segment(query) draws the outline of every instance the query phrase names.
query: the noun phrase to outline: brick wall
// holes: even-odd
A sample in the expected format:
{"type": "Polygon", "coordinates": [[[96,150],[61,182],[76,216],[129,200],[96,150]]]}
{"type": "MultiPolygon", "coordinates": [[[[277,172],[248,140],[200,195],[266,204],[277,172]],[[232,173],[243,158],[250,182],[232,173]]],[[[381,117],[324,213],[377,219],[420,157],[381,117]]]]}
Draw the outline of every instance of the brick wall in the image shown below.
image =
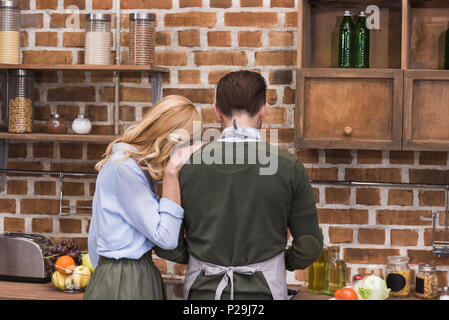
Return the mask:
{"type": "MultiPolygon", "coordinates": [[[[293,146],[296,46],[296,0],[122,0],[122,63],[127,61],[127,20],[129,12],[149,10],[157,16],[157,64],[170,67],[170,74],[164,77],[164,95],[181,94],[192,100],[201,112],[206,127],[218,127],[211,105],[214,99],[215,86],[220,77],[229,71],[243,68],[260,71],[269,83],[268,99],[270,106],[264,126],[278,129],[281,146],[298,155],[305,164],[311,178],[321,180],[356,180],[394,182],[447,183],[449,179],[448,153],[430,152],[401,152],[350,150],[295,150],[293,146]]],[[[372,270],[379,272],[385,269],[386,257],[394,254],[409,255],[413,270],[420,263],[430,262],[438,265],[441,285],[447,285],[449,258],[432,257],[430,223],[418,220],[421,215],[429,216],[433,210],[445,210],[445,193],[439,190],[414,188],[354,187],[315,184],[314,189],[326,246],[339,246],[352,274],[372,270]]],[[[20,231],[40,233],[55,239],[73,237],[86,248],[90,215],[58,217],[60,181],[54,176],[26,176],[9,174],[6,189],[0,198],[0,231],[20,231]]],[[[36,74],[35,131],[45,131],[46,121],[52,112],[59,112],[70,124],[79,112],[85,112],[93,122],[93,133],[113,134],[113,104],[114,92],[111,72],[71,72],[40,72],[36,74]]],[[[22,0],[23,27],[22,40],[24,63],[83,63],[83,17],[80,29],[66,29],[65,22],[70,13],[64,9],[71,5],[79,6],[82,14],[94,10],[113,13],[113,0],[22,0]]],[[[94,172],[93,166],[101,157],[106,145],[89,143],[17,142],[10,145],[8,168],[13,169],[25,169],[94,172]]],[[[139,119],[151,106],[151,79],[139,73],[127,73],[122,76],[121,90],[120,129],[139,119]]],[[[66,177],[64,185],[64,205],[90,205],[95,185],[95,177],[80,178],[66,177]]],[[[184,266],[156,259],[164,277],[182,279],[186,270],[184,266]]],[[[307,280],[307,270],[288,273],[288,283],[297,284],[307,280]]],[[[71,209],[72,213],[89,213],[89,210],[71,209]]]]}

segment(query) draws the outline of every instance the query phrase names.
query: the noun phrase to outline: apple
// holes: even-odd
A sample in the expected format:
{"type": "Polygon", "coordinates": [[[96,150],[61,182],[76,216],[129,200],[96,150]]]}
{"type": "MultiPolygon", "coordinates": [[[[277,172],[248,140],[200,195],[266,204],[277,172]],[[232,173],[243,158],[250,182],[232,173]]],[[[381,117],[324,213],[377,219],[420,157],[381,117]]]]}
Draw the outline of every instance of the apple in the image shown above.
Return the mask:
{"type": "Polygon", "coordinates": [[[87,287],[91,277],[91,273],[88,267],[83,265],[81,265],[76,267],[72,276],[73,276],[73,282],[76,288],[82,288],[87,287]]]}

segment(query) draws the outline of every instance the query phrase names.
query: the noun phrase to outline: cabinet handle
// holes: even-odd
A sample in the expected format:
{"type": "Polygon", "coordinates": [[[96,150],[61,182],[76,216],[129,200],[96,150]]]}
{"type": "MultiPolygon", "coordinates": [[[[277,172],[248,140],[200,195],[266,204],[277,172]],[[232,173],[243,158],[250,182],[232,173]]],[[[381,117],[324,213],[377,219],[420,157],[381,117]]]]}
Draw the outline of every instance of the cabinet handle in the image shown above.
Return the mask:
{"type": "Polygon", "coordinates": [[[343,130],[344,135],[349,137],[350,136],[352,135],[353,131],[352,127],[345,127],[343,130]]]}

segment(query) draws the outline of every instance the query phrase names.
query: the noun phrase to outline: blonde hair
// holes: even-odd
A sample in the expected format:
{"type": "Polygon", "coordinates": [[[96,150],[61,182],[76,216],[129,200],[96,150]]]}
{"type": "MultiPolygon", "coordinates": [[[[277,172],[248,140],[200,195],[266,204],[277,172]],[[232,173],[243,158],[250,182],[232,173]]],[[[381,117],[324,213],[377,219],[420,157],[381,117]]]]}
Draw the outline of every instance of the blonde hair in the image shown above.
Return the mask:
{"type": "Polygon", "coordinates": [[[142,169],[147,171],[154,180],[158,181],[162,179],[165,167],[169,159],[172,148],[188,138],[192,139],[194,127],[194,121],[200,121],[200,115],[191,101],[181,96],[171,95],[162,99],[146,113],[142,120],[126,129],[122,136],[109,144],[104,155],[106,157],[96,164],[95,168],[98,172],[112,155],[112,149],[114,144],[119,143],[125,143],[135,147],[137,151],[127,149],[125,157],[120,160],[125,160],[130,157],[134,159],[142,169]],[[176,131],[189,132],[189,138],[176,133],[176,131]]]}

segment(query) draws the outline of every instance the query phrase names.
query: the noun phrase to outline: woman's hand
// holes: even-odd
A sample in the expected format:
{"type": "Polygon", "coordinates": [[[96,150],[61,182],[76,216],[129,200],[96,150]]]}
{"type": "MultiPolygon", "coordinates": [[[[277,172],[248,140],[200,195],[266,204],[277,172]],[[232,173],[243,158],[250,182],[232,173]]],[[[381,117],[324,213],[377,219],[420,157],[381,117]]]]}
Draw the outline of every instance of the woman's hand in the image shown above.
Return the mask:
{"type": "Polygon", "coordinates": [[[196,144],[178,148],[174,148],[171,153],[170,158],[165,168],[164,173],[164,179],[168,175],[177,176],[179,172],[190,157],[195,151],[201,148],[202,144],[196,144]]]}
{"type": "Polygon", "coordinates": [[[181,199],[179,182],[178,178],[178,174],[181,169],[192,154],[202,146],[202,144],[196,144],[194,145],[176,149],[172,151],[170,159],[167,164],[164,171],[162,187],[162,197],[171,200],[181,206],[181,199]]]}

